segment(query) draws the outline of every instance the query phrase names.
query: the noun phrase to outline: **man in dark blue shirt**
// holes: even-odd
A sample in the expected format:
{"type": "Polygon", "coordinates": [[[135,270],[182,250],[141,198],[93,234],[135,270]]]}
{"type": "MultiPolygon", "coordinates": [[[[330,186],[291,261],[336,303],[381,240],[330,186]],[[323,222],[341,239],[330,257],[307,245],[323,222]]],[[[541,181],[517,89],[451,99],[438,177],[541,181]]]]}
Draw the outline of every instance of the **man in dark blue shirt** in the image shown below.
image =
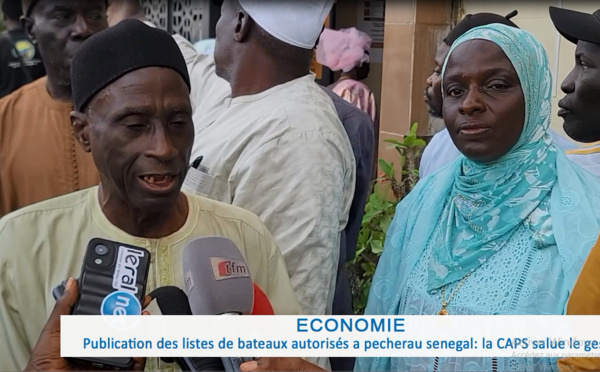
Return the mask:
{"type": "MultiPolygon", "coordinates": [[[[339,117],[349,138],[355,159],[356,167],[356,180],[354,197],[352,202],[347,224],[342,234],[340,242],[340,253],[333,307],[333,315],[352,315],[352,296],[349,279],[345,267],[347,263],[355,257],[358,235],[361,228],[361,224],[368,195],[371,189],[371,180],[373,172],[375,142],[373,121],[368,115],[357,107],[349,103],[327,88],[323,88],[332,99],[339,117]]],[[[354,358],[331,358],[331,366],[333,371],[348,371],[353,370],[354,358]]]]}

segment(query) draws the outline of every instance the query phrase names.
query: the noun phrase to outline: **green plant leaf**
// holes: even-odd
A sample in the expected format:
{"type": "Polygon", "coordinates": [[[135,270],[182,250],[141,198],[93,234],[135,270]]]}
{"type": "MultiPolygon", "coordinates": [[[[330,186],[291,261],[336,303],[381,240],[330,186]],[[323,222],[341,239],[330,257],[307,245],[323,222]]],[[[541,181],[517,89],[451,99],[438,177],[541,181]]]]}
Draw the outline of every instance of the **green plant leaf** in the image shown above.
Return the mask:
{"type": "Polygon", "coordinates": [[[385,139],[384,142],[389,143],[395,145],[402,145],[404,144],[396,139],[385,139]]]}
{"type": "Polygon", "coordinates": [[[383,242],[380,240],[371,240],[370,244],[371,246],[371,250],[374,254],[379,255],[383,252],[383,242]]]}
{"type": "Polygon", "coordinates": [[[365,262],[360,266],[362,267],[364,271],[364,275],[368,277],[375,273],[375,264],[369,262],[365,262]]]}
{"type": "Polygon", "coordinates": [[[377,193],[372,193],[372,195],[369,200],[370,205],[369,209],[373,211],[381,211],[384,207],[386,201],[384,197],[384,194],[379,192],[375,192],[377,193]]]}
{"type": "Polygon", "coordinates": [[[427,143],[423,140],[421,139],[417,139],[415,142],[415,146],[421,147],[425,147],[427,143]]]}
{"type": "Polygon", "coordinates": [[[369,239],[370,233],[369,229],[365,228],[361,228],[361,229],[359,232],[358,238],[357,241],[357,246],[359,249],[364,247],[369,239]]]}
{"type": "Polygon", "coordinates": [[[377,212],[373,212],[365,213],[362,220],[362,225],[367,224],[370,222],[379,215],[383,213],[382,211],[375,211],[377,212]]]}
{"type": "Polygon", "coordinates": [[[385,238],[385,234],[383,231],[375,230],[371,234],[371,240],[378,240],[383,242],[385,238]]]}
{"type": "Polygon", "coordinates": [[[394,171],[393,164],[389,163],[382,159],[379,159],[378,163],[386,177],[386,178],[391,179],[395,178],[394,177],[394,171]]]}
{"type": "Polygon", "coordinates": [[[357,259],[361,256],[366,249],[366,247],[364,246],[362,247],[356,251],[355,256],[352,260],[352,263],[355,263],[357,259]]]}
{"type": "Polygon", "coordinates": [[[384,214],[381,218],[380,221],[380,225],[381,231],[385,234],[387,231],[392,221],[392,216],[388,214],[384,214]]]}
{"type": "Polygon", "coordinates": [[[376,266],[383,249],[386,233],[393,220],[396,206],[405,195],[411,190],[418,178],[417,160],[426,142],[417,137],[418,123],[412,123],[409,132],[401,141],[394,139],[385,139],[384,142],[391,144],[398,154],[398,162],[390,163],[380,159],[378,164],[386,175],[373,184],[373,191],[370,195],[366,204],[358,240],[356,256],[348,266],[351,278],[354,310],[354,314],[363,314],[376,266]],[[396,179],[399,175],[403,179],[396,179]]]}
{"type": "Polygon", "coordinates": [[[410,134],[416,136],[418,127],[418,123],[416,122],[414,122],[411,126],[410,130],[410,134]]]}
{"type": "Polygon", "coordinates": [[[393,146],[388,146],[387,149],[395,149],[399,154],[403,154],[406,150],[406,146],[404,145],[395,145],[393,146]]]}

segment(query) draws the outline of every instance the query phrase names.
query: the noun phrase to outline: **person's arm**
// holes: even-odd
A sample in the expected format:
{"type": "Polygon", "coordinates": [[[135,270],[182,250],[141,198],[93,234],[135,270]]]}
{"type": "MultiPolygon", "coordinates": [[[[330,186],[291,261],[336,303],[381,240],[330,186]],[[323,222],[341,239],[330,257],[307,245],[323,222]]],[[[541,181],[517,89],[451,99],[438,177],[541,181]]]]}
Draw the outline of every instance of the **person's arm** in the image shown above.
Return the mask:
{"type": "Polygon", "coordinates": [[[5,207],[3,204],[3,197],[4,199],[2,180],[2,169],[3,165],[2,162],[1,149],[0,151],[0,218],[2,218],[4,216],[5,212],[5,207]]]}
{"type": "Polygon", "coordinates": [[[176,34],[173,37],[181,51],[186,62],[191,83],[191,88],[190,99],[195,111],[202,110],[203,112],[215,109],[224,104],[231,94],[230,86],[228,82],[217,76],[216,72],[215,59],[211,56],[198,54],[194,47],[190,42],[180,35],[176,34]]]}
{"type": "Polygon", "coordinates": [[[337,143],[337,137],[327,139],[325,134],[316,131],[312,132],[288,131],[283,136],[266,143],[242,160],[233,172],[230,181],[234,186],[233,204],[251,211],[260,217],[273,235],[283,254],[293,287],[305,314],[310,315],[326,314],[330,312],[339,255],[339,234],[346,224],[354,187],[354,170],[353,157],[349,149],[337,143]]]}
{"type": "Polygon", "coordinates": [[[6,151],[7,151],[5,143],[11,122],[11,116],[8,108],[9,104],[9,96],[4,98],[0,99],[0,218],[9,213],[10,212],[9,208],[11,196],[4,183],[6,183],[6,179],[5,179],[3,184],[3,178],[7,177],[6,170],[6,151]]]}
{"type": "Polygon", "coordinates": [[[377,112],[377,108],[375,100],[375,97],[373,92],[369,92],[369,106],[367,112],[371,118],[374,124],[376,122],[377,112]]]}
{"type": "Polygon", "coordinates": [[[346,228],[347,260],[354,258],[357,245],[358,235],[362,225],[362,219],[364,215],[365,206],[372,187],[373,174],[375,161],[375,141],[374,128],[367,113],[357,112],[354,116],[348,119],[356,122],[354,126],[356,130],[349,139],[351,143],[355,159],[356,169],[356,175],[355,190],[351,208],[350,215],[353,219],[350,219],[346,228]]]}
{"type": "MultiPolygon", "coordinates": [[[[17,289],[15,285],[15,270],[11,263],[7,258],[5,249],[0,249],[0,356],[0,371],[12,371],[21,370],[27,363],[30,351],[26,334],[17,303],[17,289]]],[[[1,232],[0,235],[0,244],[7,242],[1,239],[1,232]]]]}
{"type": "Polygon", "coordinates": [[[208,57],[205,55],[200,55],[189,41],[180,34],[174,34],[173,37],[179,48],[185,60],[186,64],[188,68],[188,72],[192,72],[190,68],[196,63],[198,58],[208,57]]]}
{"type": "MultiPolygon", "coordinates": [[[[599,237],[589,254],[577,279],[571,293],[566,306],[566,315],[600,315],[600,285],[598,279],[598,274],[600,271],[600,237],[599,237]]],[[[600,358],[568,357],[557,360],[559,371],[600,371],[600,358]]]]}
{"type": "Polygon", "coordinates": [[[282,254],[273,237],[265,226],[260,248],[268,250],[268,279],[267,288],[262,288],[269,299],[274,311],[275,315],[301,315],[302,311],[299,303],[291,284],[289,275],[282,254]]]}

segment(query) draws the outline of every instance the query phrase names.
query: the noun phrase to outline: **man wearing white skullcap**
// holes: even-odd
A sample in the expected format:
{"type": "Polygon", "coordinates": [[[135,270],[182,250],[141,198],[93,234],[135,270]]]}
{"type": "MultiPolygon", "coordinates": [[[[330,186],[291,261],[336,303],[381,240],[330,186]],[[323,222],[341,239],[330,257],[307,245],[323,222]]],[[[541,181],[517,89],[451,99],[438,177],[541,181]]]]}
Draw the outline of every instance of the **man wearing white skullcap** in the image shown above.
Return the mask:
{"type": "Polygon", "coordinates": [[[216,44],[213,57],[198,55],[191,45],[181,37],[175,36],[188,64],[191,77],[196,135],[192,159],[202,157],[201,163],[188,174],[184,187],[188,191],[203,194],[220,201],[231,203],[254,212],[265,222],[283,252],[294,289],[306,314],[330,314],[340,249],[340,235],[346,225],[354,190],[355,168],[351,145],[330,98],[315,81],[310,69],[314,47],[333,4],[332,0],[293,0],[289,1],[259,0],[225,0],[222,6],[222,15],[216,26],[216,44]]]}
{"type": "Polygon", "coordinates": [[[331,9],[334,2],[333,0],[291,0],[286,1],[264,0],[238,0],[239,4],[261,28],[272,36],[288,44],[305,49],[313,49],[322,30],[324,22],[331,9]]]}

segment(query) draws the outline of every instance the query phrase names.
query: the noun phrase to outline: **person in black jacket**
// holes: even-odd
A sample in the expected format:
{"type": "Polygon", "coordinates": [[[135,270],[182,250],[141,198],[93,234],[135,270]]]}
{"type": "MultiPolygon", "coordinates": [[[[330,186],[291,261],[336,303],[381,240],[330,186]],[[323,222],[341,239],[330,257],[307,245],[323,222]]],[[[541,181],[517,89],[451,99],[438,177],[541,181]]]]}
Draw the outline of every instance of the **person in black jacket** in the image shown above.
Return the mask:
{"type": "Polygon", "coordinates": [[[2,0],[2,12],[4,16],[4,24],[7,30],[0,35],[0,98],[9,94],[24,85],[45,75],[45,69],[40,56],[39,52],[34,44],[27,36],[20,23],[20,18],[22,14],[22,6],[20,0],[2,0]]]}
{"type": "MultiPolygon", "coordinates": [[[[347,224],[341,236],[340,245],[340,254],[333,305],[333,315],[353,315],[353,303],[350,280],[346,268],[347,263],[355,258],[358,237],[367,199],[371,189],[371,184],[374,165],[375,151],[375,138],[372,118],[356,106],[344,100],[330,89],[323,87],[324,91],[331,97],[341,122],[350,140],[356,163],[356,176],[354,197],[351,206],[347,224]]],[[[332,371],[351,371],[354,366],[354,358],[330,358],[332,371]]]]}

